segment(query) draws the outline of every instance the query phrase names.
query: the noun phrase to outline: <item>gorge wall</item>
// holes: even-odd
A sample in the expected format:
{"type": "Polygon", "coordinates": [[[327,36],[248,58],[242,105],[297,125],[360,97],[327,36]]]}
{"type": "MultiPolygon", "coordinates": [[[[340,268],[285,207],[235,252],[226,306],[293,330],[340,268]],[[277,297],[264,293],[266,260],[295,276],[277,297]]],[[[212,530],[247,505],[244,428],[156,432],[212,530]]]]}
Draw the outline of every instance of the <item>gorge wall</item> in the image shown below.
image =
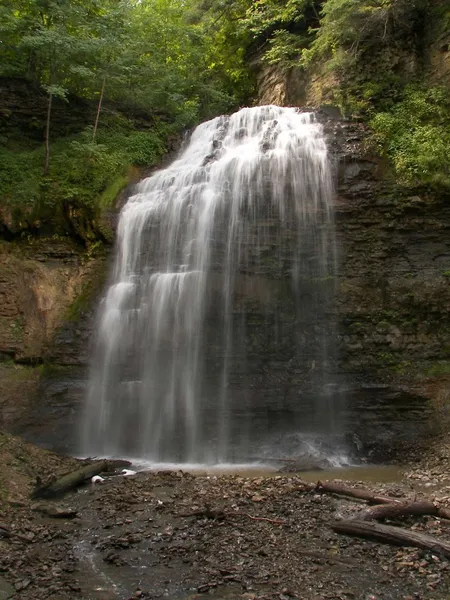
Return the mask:
{"type": "MultiPolygon", "coordinates": [[[[407,188],[397,184],[388,164],[369,148],[370,133],[362,124],[340,119],[340,109],[326,104],[331,101],[333,87],[336,83],[327,73],[313,66],[308,73],[298,68],[284,69],[263,63],[260,55],[252,60],[260,92],[259,99],[262,104],[273,102],[284,105],[313,106],[324,104],[323,114],[337,116],[337,122],[329,125],[330,139],[337,160],[338,178],[336,205],[341,253],[340,291],[338,303],[341,326],[341,356],[343,369],[365,379],[370,372],[398,380],[411,373],[420,376],[448,374],[450,353],[448,323],[450,301],[450,210],[448,193],[439,193],[423,188],[407,188]]],[[[418,77],[429,86],[447,82],[450,71],[450,34],[439,22],[429,24],[429,36],[420,59],[411,51],[393,56],[391,67],[418,77]]]]}
{"type": "MultiPolygon", "coordinates": [[[[409,191],[395,184],[382,160],[366,150],[367,131],[362,124],[329,117],[329,109],[318,112],[325,128],[336,171],[335,210],[339,252],[339,279],[335,310],[339,331],[339,362],[334,368],[348,403],[347,430],[363,438],[368,455],[382,460],[405,447],[418,446],[447,417],[450,334],[447,327],[450,309],[450,210],[446,200],[421,190],[409,191]]],[[[66,238],[3,243],[1,256],[2,332],[0,336],[2,402],[1,428],[24,434],[30,439],[63,450],[73,450],[78,435],[77,422],[85,398],[96,302],[108,267],[105,256],[94,257],[66,238]]],[[[295,407],[304,381],[292,357],[292,336],[288,333],[292,307],[282,299],[282,282],[274,280],[268,268],[268,280],[241,286],[239,300],[252,336],[249,342],[253,357],[249,376],[258,402],[267,407],[262,418],[274,418],[269,406],[280,406],[287,416],[295,407]],[[276,353],[262,334],[267,289],[275,290],[269,301],[285,328],[276,353]]],[[[243,383],[237,358],[231,382],[237,398],[243,383]]]]}

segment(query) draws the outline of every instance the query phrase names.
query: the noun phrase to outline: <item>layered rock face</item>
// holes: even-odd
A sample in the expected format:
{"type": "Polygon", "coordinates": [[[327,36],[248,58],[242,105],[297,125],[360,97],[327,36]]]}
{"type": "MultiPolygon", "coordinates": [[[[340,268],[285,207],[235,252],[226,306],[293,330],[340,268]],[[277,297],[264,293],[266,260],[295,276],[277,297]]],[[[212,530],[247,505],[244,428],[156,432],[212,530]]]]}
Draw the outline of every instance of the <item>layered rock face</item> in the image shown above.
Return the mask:
{"type": "Polygon", "coordinates": [[[440,362],[450,359],[450,333],[445,325],[449,322],[450,302],[449,270],[450,266],[450,209],[447,199],[418,189],[414,194],[389,180],[389,174],[380,160],[363,151],[367,135],[362,126],[343,121],[330,125],[330,134],[336,147],[339,173],[336,200],[337,229],[341,254],[337,308],[341,324],[341,366],[345,372],[363,377],[370,373],[391,370],[393,375],[416,370],[427,372],[440,362]]]}
{"type": "MultiPolygon", "coordinates": [[[[362,125],[341,119],[339,109],[327,105],[337,84],[328,72],[305,72],[299,69],[282,70],[273,65],[264,64],[258,57],[254,62],[262,103],[274,102],[286,105],[309,106],[324,104],[324,113],[337,119],[327,122],[330,143],[336,158],[337,180],[336,210],[338,238],[340,251],[339,290],[336,306],[340,331],[339,368],[349,382],[393,384],[430,397],[437,408],[436,418],[444,429],[448,427],[450,394],[449,390],[450,354],[448,319],[450,303],[450,215],[448,196],[424,189],[406,189],[396,183],[388,165],[370,151],[369,133],[362,125]]],[[[438,23],[434,23],[435,34],[429,36],[420,58],[406,47],[392,59],[402,73],[413,73],[431,85],[447,83],[450,64],[449,32],[438,23]]]]}
{"type": "Polygon", "coordinates": [[[328,123],[331,145],[335,150],[337,170],[336,221],[340,252],[339,285],[335,308],[339,325],[339,371],[343,374],[350,389],[349,395],[355,429],[368,432],[369,437],[376,440],[375,446],[392,443],[393,438],[385,434],[396,430],[396,439],[419,446],[422,434],[446,430],[449,424],[450,331],[448,327],[450,312],[450,209],[448,198],[429,193],[424,189],[408,190],[393,182],[385,163],[366,151],[367,133],[362,125],[344,121],[328,123]],[[378,384],[389,385],[385,395],[375,391],[378,384]]]}
{"type": "MultiPolygon", "coordinates": [[[[47,433],[61,429],[61,440],[73,426],[69,418],[83,394],[78,393],[84,384],[76,381],[85,379],[85,367],[89,361],[92,324],[91,300],[102,284],[105,268],[105,258],[94,258],[68,239],[56,238],[45,239],[31,238],[15,242],[3,242],[0,248],[0,370],[0,428],[11,431],[38,430],[41,426],[47,433]],[[48,397],[45,391],[54,389],[48,397]],[[67,377],[67,384],[61,383],[67,377]]],[[[38,441],[45,442],[46,433],[37,437],[38,441]]]]}

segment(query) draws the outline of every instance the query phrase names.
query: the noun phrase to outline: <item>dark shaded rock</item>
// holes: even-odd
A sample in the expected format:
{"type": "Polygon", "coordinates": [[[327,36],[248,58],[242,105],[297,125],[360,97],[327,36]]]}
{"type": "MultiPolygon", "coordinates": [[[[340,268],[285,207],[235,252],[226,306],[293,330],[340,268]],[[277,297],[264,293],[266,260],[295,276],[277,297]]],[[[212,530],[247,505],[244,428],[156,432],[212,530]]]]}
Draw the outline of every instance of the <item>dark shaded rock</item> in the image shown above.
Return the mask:
{"type": "Polygon", "coordinates": [[[16,594],[16,589],[10,584],[1,576],[0,577],[0,600],[6,600],[16,594]]]}

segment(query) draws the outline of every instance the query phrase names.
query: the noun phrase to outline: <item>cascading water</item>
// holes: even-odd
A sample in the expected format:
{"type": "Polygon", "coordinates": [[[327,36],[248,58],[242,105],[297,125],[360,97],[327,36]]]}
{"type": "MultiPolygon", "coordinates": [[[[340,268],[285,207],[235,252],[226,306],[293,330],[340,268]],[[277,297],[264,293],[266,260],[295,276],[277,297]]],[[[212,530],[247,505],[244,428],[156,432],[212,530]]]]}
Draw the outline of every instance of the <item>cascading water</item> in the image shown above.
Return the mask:
{"type": "Polygon", "coordinates": [[[119,220],[116,256],[112,278],[101,307],[97,346],[92,369],[89,397],[84,422],[84,450],[92,454],[136,456],[155,462],[212,462],[244,460],[264,443],[264,426],[273,437],[279,415],[289,403],[288,430],[291,434],[299,429],[332,432],[337,413],[324,390],[334,348],[330,307],[335,271],[335,252],[332,203],[333,191],[331,172],[323,130],[312,113],[301,113],[292,108],[265,106],[243,109],[231,116],[218,117],[197,127],[179,158],[169,167],[142,181],[123,209],[119,220]],[[296,413],[296,401],[301,405],[303,391],[314,388],[317,392],[304,420],[296,413]],[[290,380],[282,379],[288,370],[290,380]]]}

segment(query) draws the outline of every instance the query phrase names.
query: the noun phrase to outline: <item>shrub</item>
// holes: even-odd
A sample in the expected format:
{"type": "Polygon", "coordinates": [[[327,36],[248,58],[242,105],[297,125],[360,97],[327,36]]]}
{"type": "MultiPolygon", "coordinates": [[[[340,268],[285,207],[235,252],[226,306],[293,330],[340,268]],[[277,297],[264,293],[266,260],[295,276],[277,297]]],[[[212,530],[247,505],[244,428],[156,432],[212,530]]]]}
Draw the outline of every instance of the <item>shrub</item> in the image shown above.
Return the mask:
{"type": "Polygon", "coordinates": [[[369,123],[374,131],[374,139],[390,158],[399,177],[406,183],[426,183],[450,187],[450,166],[448,160],[450,153],[450,96],[447,89],[443,87],[422,88],[415,86],[406,86],[402,99],[389,110],[376,114],[369,123]]]}

